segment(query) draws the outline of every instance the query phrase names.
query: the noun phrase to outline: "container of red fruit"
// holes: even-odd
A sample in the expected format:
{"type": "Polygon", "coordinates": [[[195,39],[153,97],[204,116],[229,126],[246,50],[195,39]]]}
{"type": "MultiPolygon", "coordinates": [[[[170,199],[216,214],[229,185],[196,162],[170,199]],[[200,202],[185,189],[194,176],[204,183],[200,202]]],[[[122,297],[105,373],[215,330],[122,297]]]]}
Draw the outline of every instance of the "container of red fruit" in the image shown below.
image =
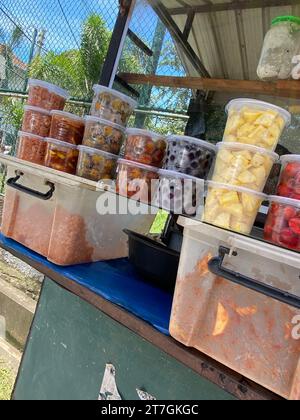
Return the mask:
{"type": "Polygon", "coordinates": [[[132,128],[126,130],[127,137],[125,149],[125,159],[133,161],[147,165],[154,166],[160,168],[162,167],[166,152],[167,146],[166,140],[164,136],[147,130],[132,128]]]}
{"type": "Polygon", "coordinates": [[[280,160],[282,165],[282,169],[279,182],[277,189],[277,195],[284,197],[300,200],[300,155],[283,155],[280,160]]]}
{"type": "Polygon", "coordinates": [[[276,196],[269,196],[270,206],[264,230],[264,239],[273,243],[293,250],[300,251],[300,201],[298,200],[276,196]]]}

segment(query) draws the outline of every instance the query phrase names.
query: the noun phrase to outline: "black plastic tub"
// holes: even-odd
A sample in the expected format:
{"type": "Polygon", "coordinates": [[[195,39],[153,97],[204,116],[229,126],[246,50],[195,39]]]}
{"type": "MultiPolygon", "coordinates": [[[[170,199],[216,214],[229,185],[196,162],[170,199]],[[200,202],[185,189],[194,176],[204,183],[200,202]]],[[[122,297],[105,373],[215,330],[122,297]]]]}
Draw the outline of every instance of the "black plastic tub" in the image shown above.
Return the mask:
{"type": "Polygon", "coordinates": [[[180,253],[169,248],[152,239],[129,230],[125,229],[124,232],[128,235],[129,241],[129,260],[133,265],[143,280],[155,286],[167,291],[174,292],[179,262],[180,253]]]}

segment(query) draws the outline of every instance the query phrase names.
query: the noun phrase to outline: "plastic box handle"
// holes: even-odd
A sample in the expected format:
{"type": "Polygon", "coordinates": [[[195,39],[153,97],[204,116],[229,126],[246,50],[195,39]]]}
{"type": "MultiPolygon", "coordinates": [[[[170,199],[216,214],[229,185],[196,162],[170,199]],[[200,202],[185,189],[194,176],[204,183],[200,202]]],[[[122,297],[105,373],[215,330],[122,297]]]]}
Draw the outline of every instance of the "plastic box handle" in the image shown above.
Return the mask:
{"type": "Polygon", "coordinates": [[[55,184],[49,181],[44,182],[46,186],[47,184],[50,188],[48,192],[44,193],[37,191],[23,185],[17,183],[17,182],[24,174],[21,172],[16,172],[16,176],[7,180],[6,184],[10,187],[17,190],[22,192],[39,199],[46,201],[51,199],[55,190],[55,184]]]}

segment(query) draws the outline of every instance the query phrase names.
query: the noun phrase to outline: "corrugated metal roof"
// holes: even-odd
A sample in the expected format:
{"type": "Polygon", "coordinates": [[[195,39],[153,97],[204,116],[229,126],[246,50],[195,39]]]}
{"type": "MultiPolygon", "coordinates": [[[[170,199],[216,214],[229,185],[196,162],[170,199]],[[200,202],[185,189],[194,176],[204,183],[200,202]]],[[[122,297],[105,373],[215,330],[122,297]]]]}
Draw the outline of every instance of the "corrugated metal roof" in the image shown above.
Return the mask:
{"type": "MultiPolygon", "coordinates": [[[[239,79],[257,79],[256,71],[262,48],[265,33],[270,27],[272,19],[278,16],[285,15],[291,15],[300,16],[300,0],[298,5],[271,7],[266,7],[247,9],[222,11],[206,13],[196,13],[193,23],[192,29],[189,36],[189,42],[197,54],[212,77],[220,78],[239,79]]],[[[167,9],[188,6],[211,5],[223,3],[228,3],[228,1],[220,0],[162,0],[161,2],[167,9]]],[[[186,15],[176,14],[173,17],[179,28],[183,31],[187,19],[186,15]]],[[[191,75],[198,75],[191,64],[184,59],[188,73],[191,75]]],[[[282,2],[286,4],[287,0],[282,2]]]]}

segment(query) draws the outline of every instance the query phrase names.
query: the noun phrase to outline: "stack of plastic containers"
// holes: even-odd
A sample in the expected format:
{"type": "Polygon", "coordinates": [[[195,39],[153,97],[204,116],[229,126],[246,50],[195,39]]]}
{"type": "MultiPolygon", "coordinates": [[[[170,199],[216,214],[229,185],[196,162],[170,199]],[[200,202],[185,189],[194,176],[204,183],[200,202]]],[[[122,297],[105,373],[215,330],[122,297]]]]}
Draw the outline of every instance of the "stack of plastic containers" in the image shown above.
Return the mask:
{"type": "Polygon", "coordinates": [[[270,207],[265,227],[264,235],[265,239],[272,242],[277,245],[283,246],[293,250],[300,251],[300,155],[286,155],[281,157],[282,170],[277,190],[277,196],[273,196],[269,197],[270,203],[270,207]]]}
{"type": "Polygon", "coordinates": [[[125,138],[125,131],[128,120],[136,106],[136,101],[125,95],[119,92],[100,85],[93,86],[94,96],[91,111],[92,116],[86,116],[86,123],[82,146],[79,146],[79,159],[77,169],[77,175],[90,180],[97,182],[101,180],[114,180],[116,176],[117,163],[119,158],[120,151],[125,138]]]}
{"type": "Polygon", "coordinates": [[[291,116],[287,111],[274,105],[255,100],[245,99],[237,99],[232,101],[227,105],[228,119],[222,143],[217,144],[218,152],[214,171],[211,182],[208,182],[208,190],[203,221],[208,223],[243,234],[250,234],[258,211],[262,202],[267,197],[262,193],[274,163],[280,158],[274,151],[284,129],[290,122],[291,116]]]}
{"type": "Polygon", "coordinates": [[[30,79],[29,82],[29,92],[27,104],[24,107],[24,115],[22,129],[19,134],[17,157],[37,164],[44,165],[47,152],[47,143],[46,139],[49,135],[52,121],[51,110],[62,110],[68,97],[68,93],[64,90],[52,84],[38,80],[30,79]]]}

